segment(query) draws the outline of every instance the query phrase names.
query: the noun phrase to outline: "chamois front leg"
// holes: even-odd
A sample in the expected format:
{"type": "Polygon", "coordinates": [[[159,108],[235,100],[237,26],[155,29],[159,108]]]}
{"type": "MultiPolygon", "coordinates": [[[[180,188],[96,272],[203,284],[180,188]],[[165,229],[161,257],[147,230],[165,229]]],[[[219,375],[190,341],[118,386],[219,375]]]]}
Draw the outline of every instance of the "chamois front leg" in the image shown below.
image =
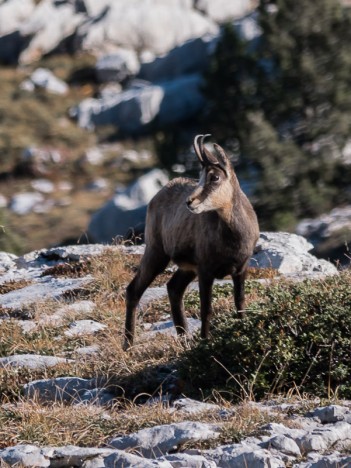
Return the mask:
{"type": "Polygon", "coordinates": [[[234,301],[235,305],[240,317],[243,317],[245,313],[245,282],[247,274],[247,268],[246,264],[240,271],[240,273],[236,273],[232,274],[232,276],[234,287],[234,301]]]}
{"type": "Polygon", "coordinates": [[[164,270],[169,262],[169,257],[164,254],[163,252],[146,250],[142,259],[138,272],[126,289],[126,316],[124,342],[123,349],[127,350],[133,343],[135,331],[136,319],[136,310],[139,303],[140,299],[144,292],[158,274],[164,270]]]}
{"type": "Polygon", "coordinates": [[[190,271],[186,271],[178,269],[167,284],[168,294],[171,306],[171,311],[174,325],[176,328],[177,334],[180,335],[188,332],[188,327],[184,309],[183,300],[183,296],[186,288],[189,284],[196,276],[195,272],[190,271]]]}
{"type": "Polygon", "coordinates": [[[208,338],[209,334],[210,323],[210,319],[212,315],[212,288],[214,280],[214,277],[202,272],[203,273],[199,273],[199,280],[200,302],[201,326],[201,338],[208,338]]]}

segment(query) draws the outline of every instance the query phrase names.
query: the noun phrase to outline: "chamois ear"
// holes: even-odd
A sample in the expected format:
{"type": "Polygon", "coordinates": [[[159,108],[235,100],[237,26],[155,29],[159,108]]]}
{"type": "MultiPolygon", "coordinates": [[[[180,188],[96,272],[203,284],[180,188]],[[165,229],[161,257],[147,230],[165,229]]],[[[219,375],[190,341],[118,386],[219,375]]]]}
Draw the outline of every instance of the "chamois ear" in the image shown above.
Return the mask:
{"type": "Polygon", "coordinates": [[[223,148],[219,145],[215,143],[214,142],[213,146],[216,152],[217,156],[218,163],[222,169],[226,172],[227,172],[229,165],[230,167],[230,162],[228,157],[223,148]]]}

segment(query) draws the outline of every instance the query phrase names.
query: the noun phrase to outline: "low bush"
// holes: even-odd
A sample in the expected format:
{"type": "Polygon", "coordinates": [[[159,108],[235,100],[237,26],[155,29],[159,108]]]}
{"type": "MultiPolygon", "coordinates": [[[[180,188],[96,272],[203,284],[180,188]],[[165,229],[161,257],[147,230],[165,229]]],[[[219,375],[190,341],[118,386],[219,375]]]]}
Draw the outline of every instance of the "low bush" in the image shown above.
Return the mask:
{"type": "Polygon", "coordinates": [[[323,397],[337,396],[347,398],[351,398],[351,271],[320,281],[307,280],[296,283],[281,281],[257,289],[257,297],[250,305],[245,318],[237,318],[236,314],[229,316],[216,308],[211,337],[208,341],[196,338],[193,346],[185,352],[180,363],[180,372],[184,379],[192,390],[207,395],[216,390],[231,396],[233,400],[262,397],[267,394],[287,392],[293,390],[300,393],[308,392],[323,397]]]}

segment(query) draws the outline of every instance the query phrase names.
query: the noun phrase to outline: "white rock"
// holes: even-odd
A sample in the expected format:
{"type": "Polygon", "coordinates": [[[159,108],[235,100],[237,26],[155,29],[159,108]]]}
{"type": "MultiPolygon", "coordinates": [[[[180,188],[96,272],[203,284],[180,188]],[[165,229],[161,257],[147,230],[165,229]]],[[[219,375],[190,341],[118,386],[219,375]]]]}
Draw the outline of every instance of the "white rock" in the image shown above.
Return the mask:
{"type": "Polygon", "coordinates": [[[269,440],[269,445],[281,452],[285,454],[290,455],[296,457],[301,457],[301,452],[299,447],[295,441],[291,438],[283,435],[276,435],[269,440]]]}
{"type": "Polygon", "coordinates": [[[74,353],[79,357],[83,358],[99,354],[100,348],[98,345],[92,345],[90,346],[86,346],[75,349],[74,353]]]}
{"type": "Polygon", "coordinates": [[[78,397],[79,395],[84,394],[85,391],[93,389],[96,385],[96,379],[86,379],[68,376],[66,377],[62,377],[51,379],[36,380],[24,385],[23,390],[24,396],[31,399],[35,398],[43,402],[69,402],[78,397]]]}
{"type": "Polygon", "coordinates": [[[20,25],[19,31],[21,36],[26,38],[30,38],[30,42],[20,55],[19,60],[21,64],[27,64],[39,59],[43,55],[53,50],[66,38],[74,33],[78,25],[85,19],[85,15],[75,12],[75,6],[70,2],[56,2],[53,0],[43,0],[37,4],[32,14],[20,25]]]}
{"type": "Polygon", "coordinates": [[[79,315],[87,315],[91,314],[94,310],[96,306],[94,302],[87,300],[85,301],[80,301],[61,307],[52,314],[44,314],[39,318],[38,323],[42,325],[57,326],[61,326],[69,317],[79,315]]]}
{"type": "Polygon", "coordinates": [[[0,295],[0,304],[5,308],[21,309],[23,306],[49,298],[56,299],[60,298],[66,292],[80,288],[87,285],[92,279],[92,277],[80,278],[52,278],[49,276],[37,279],[38,283],[32,284],[20,289],[11,291],[5,294],[0,295]]]}
{"type": "Polygon", "coordinates": [[[325,455],[319,455],[312,461],[303,462],[298,465],[299,468],[347,468],[351,466],[351,456],[343,455],[336,453],[337,454],[325,455]]]}
{"type": "Polygon", "coordinates": [[[313,237],[317,236],[325,239],[329,237],[334,232],[341,228],[346,227],[350,227],[351,221],[351,206],[346,206],[341,208],[335,208],[328,213],[322,215],[316,218],[312,219],[304,219],[297,225],[296,230],[297,234],[307,237],[313,237]]]}
{"type": "Polygon", "coordinates": [[[197,414],[205,412],[215,412],[213,411],[219,412],[221,408],[217,405],[194,400],[189,398],[181,398],[174,401],[172,407],[181,412],[185,414],[197,414]]]}
{"type": "Polygon", "coordinates": [[[321,407],[317,408],[307,415],[319,419],[321,423],[325,424],[326,423],[333,423],[344,420],[346,417],[350,417],[351,413],[349,408],[343,406],[337,405],[328,405],[330,406],[321,407]]]}
{"type": "MultiPolygon", "coordinates": [[[[172,336],[177,336],[177,335],[172,319],[167,321],[155,322],[148,327],[148,331],[144,334],[148,337],[152,337],[156,334],[164,334],[172,336]]],[[[201,327],[201,320],[196,319],[192,318],[188,318],[187,321],[189,329],[189,333],[192,334],[199,330],[201,327]]]]}
{"type": "Polygon", "coordinates": [[[164,172],[158,169],[155,169],[150,172],[142,176],[135,182],[129,186],[122,192],[115,195],[109,202],[93,215],[88,228],[88,237],[96,242],[110,242],[117,236],[125,236],[130,229],[145,222],[145,217],[147,204],[151,199],[160,189],[164,185],[168,182],[168,177],[164,172]]]}
{"type": "Polygon", "coordinates": [[[175,1],[149,0],[116,0],[110,3],[110,7],[106,14],[97,21],[84,24],[78,28],[78,43],[82,44],[82,49],[93,51],[107,51],[114,46],[140,51],[147,50],[157,54],[162,54],[191,38],[202,36],[207,33],[218,33],[218,27],[214,22],[192,9],[190,1],[175,1]],[[114,26],[118,24],[118,29],[114,26]]]}
{"type": "Polygon", "coordinates": [[[31,14],[35,6],[35,2],[32,0],[8,0],[0,5],[0,36],[2,36],[11,33],[17,29],[21,23],[23,21],[31,14]]]}
{"type": "Polygon", "coordinates": [[[132,468],[170,468],[173,466],[168,461],[147,460],[138,456],[121,451],[104,448],[86,448],[73,446],[55,447],[45,447],[39,448],[32,445],[18,445],[0,451],[0,461],[2,460],[9,465],[41,467],[54,466],[74,466],[88,468],[117,467],[132,468]]]}
{"type": "Polygon", "coordinates": [[[136,52],[131,50],[121,48],[113,54],[103,55],[96,63],[96,70],[98,81],[103,83],[104,82],[114,81],[121,82],[137,74],[140,68],[140,64],[136,52]]]}
{"type": "Polygon", "coordinates": [[[250,266],[254,267],[269,268],[277,269],[281,273],[285,275],[291,275],[299,273],[320,273],[326,275],[332,275],[337,273],[336,267],[325,260],[321,260],[308,253],[314,246],[303,237],[293,234],[282,232],[272,233],[274,232],[262,232],[256,247],[254,255],[250,262],[250,266]]]}
{"type": "Polygon", "coordinates": [[[37,191],[39,192],[46,193],[51,193],[54,191],[55,187],[53,183],[50,180],[46,179],[36,179],[31,182],[31,184],[32,188],[37,191]]]}
{"type": "Polygon", "coordinates": [[[162,81],[173,80],[178,77],[188,74],[203,72],[208,66],[210,58],[215,50],[218,39],[217,35],[213,36],[208,34],[204,36],[189,40],[173,49],[164,55],[142,61],[140,71],[137,77],[152,82],[158,82],[162,81]]]}
{"type": "Polygon", "coordinates": [[[38,68],[31,74],[30,81],[33,83],[34,87],[42,88],[49,92],[56,94],[66,94],[68,91],[68,85],[63,81],[56,77],[50,70],[43,68],[38,68]]]}
{"type": "Polygon", "coordinates": [[[15,214],[20,215],[24,215],[28,214],[40,205],[44,203],[44,199],[43,195],[37,192],[27,192],[23,193],[20,193],[13,196],[10,203],[10,208],[15,214]]]}
{"type": "Polygon", "coordinates": [[[315,429],[307,433],[306,435],[296,439],[296,442],[299,446],[302,453],[314,451],[324,451],[332,447],[336,442],[351,441],[351,425],[346,422],[338,422],[334,424],[329,424],[315,429]]]}
{"type": "Polygon", "coordinates": [[[113,96],[109,95],[100,99],[89,98],[84,100],[77,106],[70,111],[72,117],[76,118],[80,127],[93,130],[97,126],[110,124],[118,127],[120,132],[130,134],[137,134],[143,131],[157,119],[157,125],[162,127],[194,116],[204,106],[204,98],[201,91],[203,79],[200,74],[195,73],[179,77],[176,79],[156,84],[133,82],[130,88],[113,96]]]}
{"type": "Polygon", "coordinates": [[[217,22],[223,22],[232,19],[244,16],[252,10],[252,2],[249,0],[237,0],[234,2],[229,2],[226,0],[198,0],[196,3],[196,8],[201,11],[207,16],[213,20],[217,22]]]}
{"type": "Polygon", "coordinates": [[[190,441],[196,441],[217,438],[220,432],[217,425],[186,421],[185,422],[163,425],[141,430],[133,434],[112,439],[109,443],[109,445],[120,450],[132,449],[137,447],[139,452],[144,456],[148,458],[154,458],[165,454],[176,447],[190,441]]]}
{"type": "Polygon", "coordinates": [[[53,367],[59,364],[65,364],[75,362],[69,359],[52,356],[29,354],[23,354],[21,355],[14,355],[0,358],[0,368],[12,367],[36,369],[44,369],[48,367],[53,367]]]}
{"type": "Polygon", "coordinates": [[[213,450],[203,451],[202,453],[206,458],[215,462],[220,467],[235,467],[266,468],[285,468],[285,464],[281,458],[270,453],[269,450],[262,449],[257,446],[256,447],[252,447],[242,444],[235,444],[233,445],[223,446],[213,450]]]}
{"type": "Polygon", "coordinates": [[[217,466],[215,462],[207,460],[204,456],[200,455],[191,455],[184,453],[175,453],[177,454],[167,455],[163,457],[162,456],[162,460],[166,460],[171,463],[173,468],[216,468],[217,466]]]}
{"type": "Polygon", "coordinates": [[[70,324],[69,330],[65,331],[64,334],[69,337],[74,337],[94,334],[98,332],[107,328],[105,324],[100,323],[93,320],[78,320],[70,324]]]}
{"type": "Polygon", "coordinates": [[[8,466],[12,466],[41,467],[46,467],[50,466],[50,460],[44,456],[40,448],[36,446],[27,444],[29,445],[20,445],[6,448],[0,451],[0,460],[4,461],[8,466]]]}
{"type": "Polygon", "coordinates": [[[106,191],[109,187],[109,183],[107,179],[101,177],[94,180],[90,183],[86,187],[88,191],[97,192],[106,191]]]}
{"type": "Polygon", "coordinates": [[[0,269],[6,271],[12,269],[10,268],[15,268],[16,264],[15,265],[15,261],[18,257],[14,254],[1,251],[0,252],[0,269]]]}

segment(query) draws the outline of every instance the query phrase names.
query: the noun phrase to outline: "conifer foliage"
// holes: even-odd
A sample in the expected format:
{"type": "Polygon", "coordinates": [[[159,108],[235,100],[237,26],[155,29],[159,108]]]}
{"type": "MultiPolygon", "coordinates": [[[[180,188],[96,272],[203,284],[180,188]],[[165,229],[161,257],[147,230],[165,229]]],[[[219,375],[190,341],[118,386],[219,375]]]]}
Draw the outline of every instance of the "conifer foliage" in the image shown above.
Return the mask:
{"type": "Polygon", "coordinates": [[[226,145],[236,151],[239,159],[238,170],[255,182],[254,201],[264,228],[288,228],[293,226],[297,218],[316,215],[331,208],[335,204],[345,202],[347,196],[342,189],[347,186],[351,177],[351,166],[343,166],[342,151],[351,133],[351,11],[341,6],[339,0],[321,0],[317,2],[306,0],[260,0],[257,12],[257,19],[262,35],[249,43],[242,42],[231,25],[225,27],[206,78],[204,91],[209,103],[207,118],[208,128],[226,145]]]}

